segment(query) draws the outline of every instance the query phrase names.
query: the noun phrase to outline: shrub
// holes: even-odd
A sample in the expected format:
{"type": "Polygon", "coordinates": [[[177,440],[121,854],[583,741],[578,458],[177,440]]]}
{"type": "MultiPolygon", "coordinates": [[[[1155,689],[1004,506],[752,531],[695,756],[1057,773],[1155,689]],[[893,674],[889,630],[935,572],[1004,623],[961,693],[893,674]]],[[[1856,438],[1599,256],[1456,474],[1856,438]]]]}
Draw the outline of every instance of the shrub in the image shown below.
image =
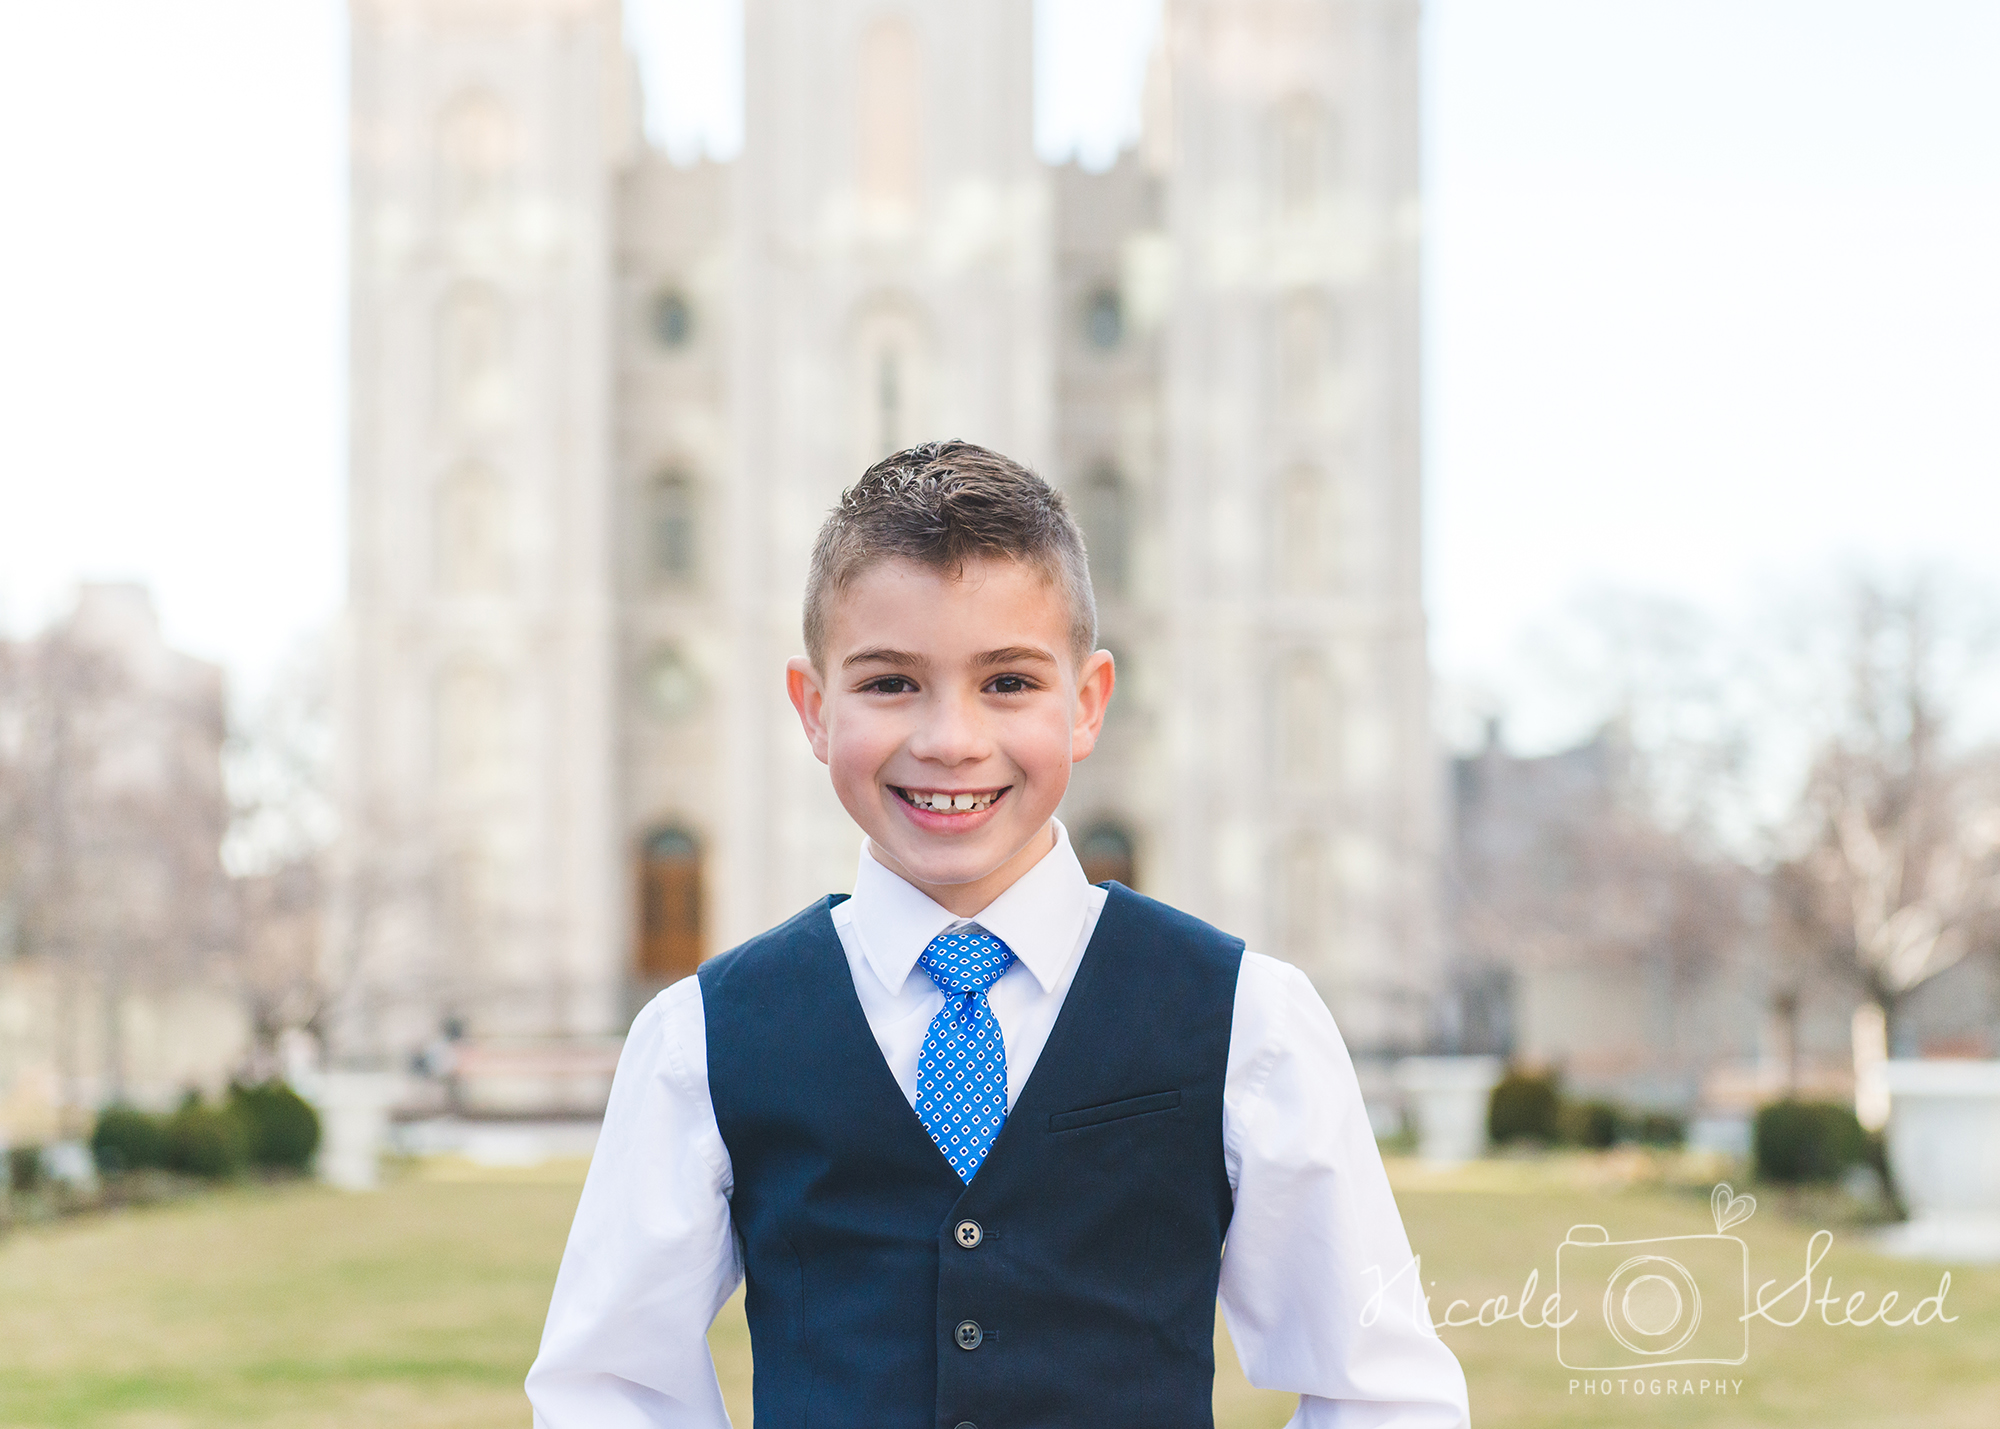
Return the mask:
{"type": "Polygon", "coordinates": [[[0,1189],[9,1188],[19,1194],[29,1194],[37,1189],[42,1178],[41,1150],[39,1146],[30,1144],[11,1148],[7,1151],[5,1186],[0,1189]]]}
{"type": "Polygon", "coordinates": [[[1613,1102],[1602,1100],[1563,1101],[1558,1114],[1558,1124],[1562,1142],[1589,1149],[1607,1149],[1618,1143],[1623,1117],[1619,1107],[1613,1102]]]}
{"type": "Polygon", "coordinates": [[[308,1169],[321,1137],[320,1121],[314,1108],[283,1082],[275,1079],[257,1086],[231,1085],[229,1108],[244,1125],[249,1163],[261,1167],[302,1171],[308,1169]]]}
{"type": "Polygon", "coordinates": [[[1635,1138],[1643,1144],[1658,1147],[1678,1147],[1686,1142],[1687,1128],[1684,1118],[1669,1112],[1650,1111],[1640,1115],[1634,1128],[1635,1138]]]}
{"type": "Polygon", "coordinates": [[[99,1113],[90,1141],[93,1156],[101,1173],[112,1174],[162,1166],[165,1162],[165,1135],[163,1119],[128,1107],[113,1106],[99,1113]]]}
{"type": "Polygon", "coordinates": [[[1869,1141],[1850,1108],[1840,1103],[1787,1100],[1766,1105],[1757,1112],[1754,1129],[1754,1154],[1757,1173],[1766,1180],[1783,1183],[1828,1182],[1838,1179],[1850,1167],[1868,1159],[1869,1141]]]}
{"type": "Polygon", "coordinates": [[[1537,1074],[1511,1070],[1494,1088],[1489,1101],[1489,1136],[1497,1144],[1519,1141],[1554,1142],[1558,1133],[1559,1091],[1554,1073],[1537,1074]]]}
{"type": "Polygon", "coordinates": [[[247,1161],[248,1144],[243,1121],[226,1108],[212,1108],[191,1096],[165,1124],[164,1162],[168,1169],[208,1179],[224,1179],[240,1173],[247,1161]]]}

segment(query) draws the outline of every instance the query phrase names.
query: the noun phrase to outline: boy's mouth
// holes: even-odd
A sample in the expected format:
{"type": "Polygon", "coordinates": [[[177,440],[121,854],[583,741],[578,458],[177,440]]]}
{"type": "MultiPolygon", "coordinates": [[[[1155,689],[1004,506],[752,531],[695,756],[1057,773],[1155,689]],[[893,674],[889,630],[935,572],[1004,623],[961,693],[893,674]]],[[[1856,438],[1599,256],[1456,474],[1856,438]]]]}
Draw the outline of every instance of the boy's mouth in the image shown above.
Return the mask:
{"type": "Polygon", "coordinates": [[[990,807],[1007,792],[1007,788],[969,791],[921,790],[891,786],[905,802],[918,809],[933,813],[965,813],[980,812],[990,807]]]}

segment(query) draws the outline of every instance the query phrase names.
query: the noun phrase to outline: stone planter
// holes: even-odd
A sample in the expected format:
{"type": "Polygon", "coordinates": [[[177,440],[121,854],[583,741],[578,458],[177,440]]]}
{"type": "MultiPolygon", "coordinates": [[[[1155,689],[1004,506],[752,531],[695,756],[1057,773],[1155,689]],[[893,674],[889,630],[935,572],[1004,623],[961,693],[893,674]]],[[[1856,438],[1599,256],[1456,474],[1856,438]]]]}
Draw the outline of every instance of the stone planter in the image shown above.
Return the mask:
{"type": "Polygon", "coordinates": [[[2000,1262],[2000,1061],[1890,1060],[1882,1071],[1890,1099],[1888,1152],[1897,1187],[1911,1214],[1910,1221],[1883,1234],[1881,1248],[1893,1254],[1956,1261],[2000,1262]]]}
{"type": "Polygon", "coordinates": [[[1490,1093],[1503,1074],[1503,1064],[1498,1057],[1410,1057],[1396,1064],[1396,1081],[1404,1092],[1417,1129],[1419,1157],[1432,1164],[1451,1165],[1477,1158],[1486,1150],[1490,1093]]]}
{"type": "Polygon", "coordinates": [[[380,1157],[389,1140],[389,1112],[403,1091],[403,1077],[392,1073],[325,1070],[314,1077],[310,1096],[321,1116],[321,1143],[317,1158],[317,1174],[328,1183],[346,1190],[373,1190],[380,1184],[380,1157]]]}

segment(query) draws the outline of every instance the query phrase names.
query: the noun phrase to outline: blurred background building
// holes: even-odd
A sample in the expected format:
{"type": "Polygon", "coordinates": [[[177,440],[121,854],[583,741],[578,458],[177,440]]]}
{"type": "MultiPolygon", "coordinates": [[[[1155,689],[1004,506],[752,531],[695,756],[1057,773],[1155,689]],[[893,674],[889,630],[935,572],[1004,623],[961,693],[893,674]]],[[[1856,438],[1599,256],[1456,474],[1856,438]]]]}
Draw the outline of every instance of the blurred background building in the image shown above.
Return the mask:
{"type": "Polygon", "coordinates": [[[253,1037],[231,981],[235,906],[219,853],[230,812],[223,785],[224,708],[222,670],[165,645],[149,595],[138,585],[84,585],[71,612],[31,639],[0,642],[0,1139],[40,1140],[76,1130],[65,1118],[113,1102],[169,1103],[190,1086],[216,1090],[245,1058],[253,1037]]]}
{"type": "Polygon", "coordinates": [[[1085,529],[1120,688],[1103,745],[1078,772],[1063,814],[1088,869],[1171,900],[1308,969],[1361,1053],[1410,1049],[1428,1037],[1440,979],[1435,891],[1439,810],[1420,587],[1417,317],[1417,6],[1410,0],[1170,0],[1148,81],[1143,140],[1102,174],[1044,164],[1032,151],[1032,6],[1025,0],[748,0],[745,16],[745,138],[739,159],[678,167],[646,145],[617,0],[356,0],[353,5],[351,578],[339,706],[341,827],[325,956],[335,1057],[399,1060],[445,1034],[468,1108],[591,1103],[602,1096],[613,1039],[651,991],[850,879],[859,843],[782,696],[810,540],[835,495],[877,456],[924,439],[964,436],[1027,461],[1070,493],[1085,529]]]}

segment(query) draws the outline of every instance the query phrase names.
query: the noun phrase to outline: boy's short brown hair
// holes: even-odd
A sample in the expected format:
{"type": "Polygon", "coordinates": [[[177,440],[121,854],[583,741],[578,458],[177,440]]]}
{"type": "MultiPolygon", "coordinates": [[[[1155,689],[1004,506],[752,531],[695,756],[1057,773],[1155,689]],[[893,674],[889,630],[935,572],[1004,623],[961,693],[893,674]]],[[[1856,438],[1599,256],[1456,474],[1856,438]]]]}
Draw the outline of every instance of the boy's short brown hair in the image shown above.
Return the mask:
{"type": "Polygon", "coordinates": [[[813,550],[804,603],[804,633],[807,652],[815,667],[822,669],[831,600],[867,569],[885,560],[902,559],[940,573],[959,574],[970,561],[981,558],[1011,558],[1035,569],[1062,591],[1070,606],[1072,655],[1079,666],[1096,646],[1096,612],[1084,542],[1062,494],[1021,464],[979,445],[957,440],[928,443],[893,454],[874,464],[843,494],[819,532],[813,550]]]}

